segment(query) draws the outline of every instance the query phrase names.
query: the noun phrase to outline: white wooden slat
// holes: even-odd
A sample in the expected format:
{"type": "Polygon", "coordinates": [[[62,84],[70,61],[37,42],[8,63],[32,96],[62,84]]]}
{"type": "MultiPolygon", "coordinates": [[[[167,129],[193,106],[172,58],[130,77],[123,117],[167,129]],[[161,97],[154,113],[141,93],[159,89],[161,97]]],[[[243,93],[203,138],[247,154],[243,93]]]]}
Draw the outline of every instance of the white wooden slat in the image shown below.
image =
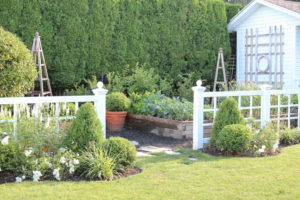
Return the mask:
{"type": "Polygon", "coordinates": [[[11,104],[27,104],[46,103],[54,103],[58,102],[62,103],[71,102],[92,102],[97,101],[97,97],[92,95],[88,95],[90,96],[57,96],[37,97],[10,97],[0,98],[0,104],[4,105],[11,104]]]}
{"type": "Polygon", "coordinates": [[[291,95],[288,95],[288,128],[290,128],[290,111],[291,99],[291,95]]]}
{"type": "Polygon", "coordinates": [[[14,133],[14,140],[18,139],[17,138],[16,134],[17,128],[17,121],[18,113],[17,104],[14,104],[13,109],[14,110],[13,113],[13,119],[14,133]]]}

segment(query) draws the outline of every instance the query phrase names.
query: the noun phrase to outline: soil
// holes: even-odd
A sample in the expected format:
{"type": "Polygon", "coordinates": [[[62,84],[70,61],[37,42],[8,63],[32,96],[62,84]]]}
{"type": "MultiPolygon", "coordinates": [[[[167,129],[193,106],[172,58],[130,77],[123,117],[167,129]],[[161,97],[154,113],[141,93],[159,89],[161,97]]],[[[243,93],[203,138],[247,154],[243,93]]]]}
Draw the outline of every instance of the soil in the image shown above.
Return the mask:
{"type": "MultiPolygon", "coordinates": [[[[0,172],[0,184],[11,183],[15,182],[18,175],[16,175],[11,172],[7,171],[2,171],[4,172],[0,172]]],[[[129,168],[123,172],[116,175],[115,174],[112,180],[117,180],[121,178],[126,177],[133,175],[138,174],[142,172],[142,170],[136,167],[131,167],[133,168],[129,168]]],[[[78,174],[74,174],[74,176],[65,180],[61,180],[64,181],[71,181],[75,182],[82,181],[91,181],[91,180],[81,176],[78,174]]],[[[50,174],[46,174],[40,178],[40,181],[57,181],[53,176],[53,175],[49,173],[50,174]]],[[[92,180],[95,181],[101,181],[103,180],[97,179],[92,180]]],[[[21,175],[18,176],[21,177],[21,175]]]]}
{"type": "Polygon", "coordinates": [[[131,141],[136,141],[139,143],[138,147],[147,146],[152,146],[168,148],[172,150],[174,150],[182,148],[192,148],[192,139],[176,139],[167,137],[159,136],[148,132],[138,131],[140,130],[131,129],[124,127],[122,131],[118,132],[107,131],[107,138],[111,137],[115,137],[118,136],[123,137],[131,141]]]}

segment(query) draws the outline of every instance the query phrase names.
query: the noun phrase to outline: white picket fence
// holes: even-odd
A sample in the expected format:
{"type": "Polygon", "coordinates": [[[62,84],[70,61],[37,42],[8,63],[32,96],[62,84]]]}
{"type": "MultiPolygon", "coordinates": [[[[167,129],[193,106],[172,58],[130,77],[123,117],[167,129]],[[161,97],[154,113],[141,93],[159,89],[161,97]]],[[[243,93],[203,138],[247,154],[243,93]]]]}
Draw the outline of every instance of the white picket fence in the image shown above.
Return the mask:
{"type": "Polygon", "coordinates": [[[193,137],[193,149],[201,149],[205,143],[209,143],[210,138],[204,138],[204,127],[212,126],[213,122],[207,122],[204,118],[206,112],[212,114],[212,121],[215,117],[219,104],[219,100],[228,97],[234,97],[238,102],[239,107],[242,112],[246,111],[248,116],[244,117],[247,120],[255,117],[255,121],[260,123],[262,127],[271,121],[277,122],[278,128],[283,123],[290,128],[292,120],[297,127],[300,127],[300,90],[269,90],[272,88],[267,85],[262,86],[262,90],[250,91],[235,91],[213,92],[205,92],[206,88],[202,86],[202,81],[197,81],[197,86],[193,87],[194,94],[193,137]],[[246,99],[250,100],[248,104],[244,106],[242,101],[246,99]],[[212,105],[212,108],[204,108],[204,105],[212,105]],[[286,100],[286,102],[282,102],[282,98],[286,100]],[[254,112],[259,115],[254,116],[254,112]]]}
{"type": "Polygon", "coordinates": [[[0,98],[0,105],[13,105],[12,115],[12,119],[0,119],[0,123],[13,123],[14,127],[14,136],[16,139],[16,133],[19,111],[20,107],[25,107],[29,105],[33,108],[33,112],[36,118],[43,115],[43,110],[39,109],[43,105],[48,105],[53,104],[55,105],[54,109],[55,117],[51,117],[51,119],[56,121],[57,130],[59,130],[59,124],[60,120],[66,120],[74,118],[76,116],[60,116],[60,104],[73,103],[75,104],[75,114],[77,111],[80,103],[91,102],[93,103],[99,119],[101,121],[103,130],[104,136],[106,136],[106,98],[107,90],[103,88],[103,83],[98,81],[97,87],[99,88],[93,90],[94,95],[78,96],[58,96],[36,97],[14,97],[0,98]]]}

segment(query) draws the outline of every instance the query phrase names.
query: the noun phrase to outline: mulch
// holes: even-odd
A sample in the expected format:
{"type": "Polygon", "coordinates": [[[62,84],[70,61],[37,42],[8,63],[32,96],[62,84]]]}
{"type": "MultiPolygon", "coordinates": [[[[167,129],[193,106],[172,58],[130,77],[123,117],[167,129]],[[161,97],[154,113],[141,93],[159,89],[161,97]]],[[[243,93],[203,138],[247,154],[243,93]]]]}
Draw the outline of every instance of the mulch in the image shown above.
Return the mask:
{"type": "MultiPolygon", "coordinates": [[[[16,181],[16,177],[20,177],[23,175],[19,174],[20,175],[7,171],[4,171],[0,172],[0,184],[11,183],[15,182],[16,181]]],[[[123,178],[141,173],[142,171],[141,169],[136,167],[132,167],[127,169],[121,173],[115,174],[112,180],[112,181],[117,180],[121,178],[123,178]]],[[[70,182],[89,181],[104,181],[99,179],[94,179],[92,180],[85,177],[79,175],[79,174],[75,174],[72,177],[65,180],[61,180],[64,182],[70,182]]],[[[56,180],[51,173],[47,173],[49,174],[46,174],[40,178],[40,182],[43,181],[53,181],[62,182],[56,180]]],[[[30,180],[26,180],[24,181],[28,181],[30,180]]]]}
{"type": "Polygon", "coordinates": [[[117,137],[115,136],[123,137],[131,141],[136,141],[139,143],[138,147],[147,146],[152,146],[168,148],[172,150],[176,150],[182,148],[192,148],[192,139],[176,139],[168,137],[159,136],[148,132],[138,131],[140,130],[131,129],[124,127],[122,131],[118,132],[114,132],[107,130],[106,134],[107,138],[112,137],[117,137]]]}

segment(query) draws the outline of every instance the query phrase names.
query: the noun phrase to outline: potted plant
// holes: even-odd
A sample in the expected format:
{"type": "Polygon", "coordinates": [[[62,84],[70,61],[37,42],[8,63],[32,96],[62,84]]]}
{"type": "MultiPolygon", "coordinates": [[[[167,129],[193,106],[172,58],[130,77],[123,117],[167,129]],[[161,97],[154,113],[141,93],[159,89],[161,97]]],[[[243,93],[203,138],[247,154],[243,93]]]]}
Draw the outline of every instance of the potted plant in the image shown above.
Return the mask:
{"type": "Polygon", "coordinates": [[[127,113],[127,111],[130,105],[130,101],[123,93],[119,92],[114,92],[112,93],[107,95],[106,100],[106,106],[107,110],[106,111],[106,117],[108,129],[111,131],[121,131],[124,125],[125,120],[127,113]]]}

